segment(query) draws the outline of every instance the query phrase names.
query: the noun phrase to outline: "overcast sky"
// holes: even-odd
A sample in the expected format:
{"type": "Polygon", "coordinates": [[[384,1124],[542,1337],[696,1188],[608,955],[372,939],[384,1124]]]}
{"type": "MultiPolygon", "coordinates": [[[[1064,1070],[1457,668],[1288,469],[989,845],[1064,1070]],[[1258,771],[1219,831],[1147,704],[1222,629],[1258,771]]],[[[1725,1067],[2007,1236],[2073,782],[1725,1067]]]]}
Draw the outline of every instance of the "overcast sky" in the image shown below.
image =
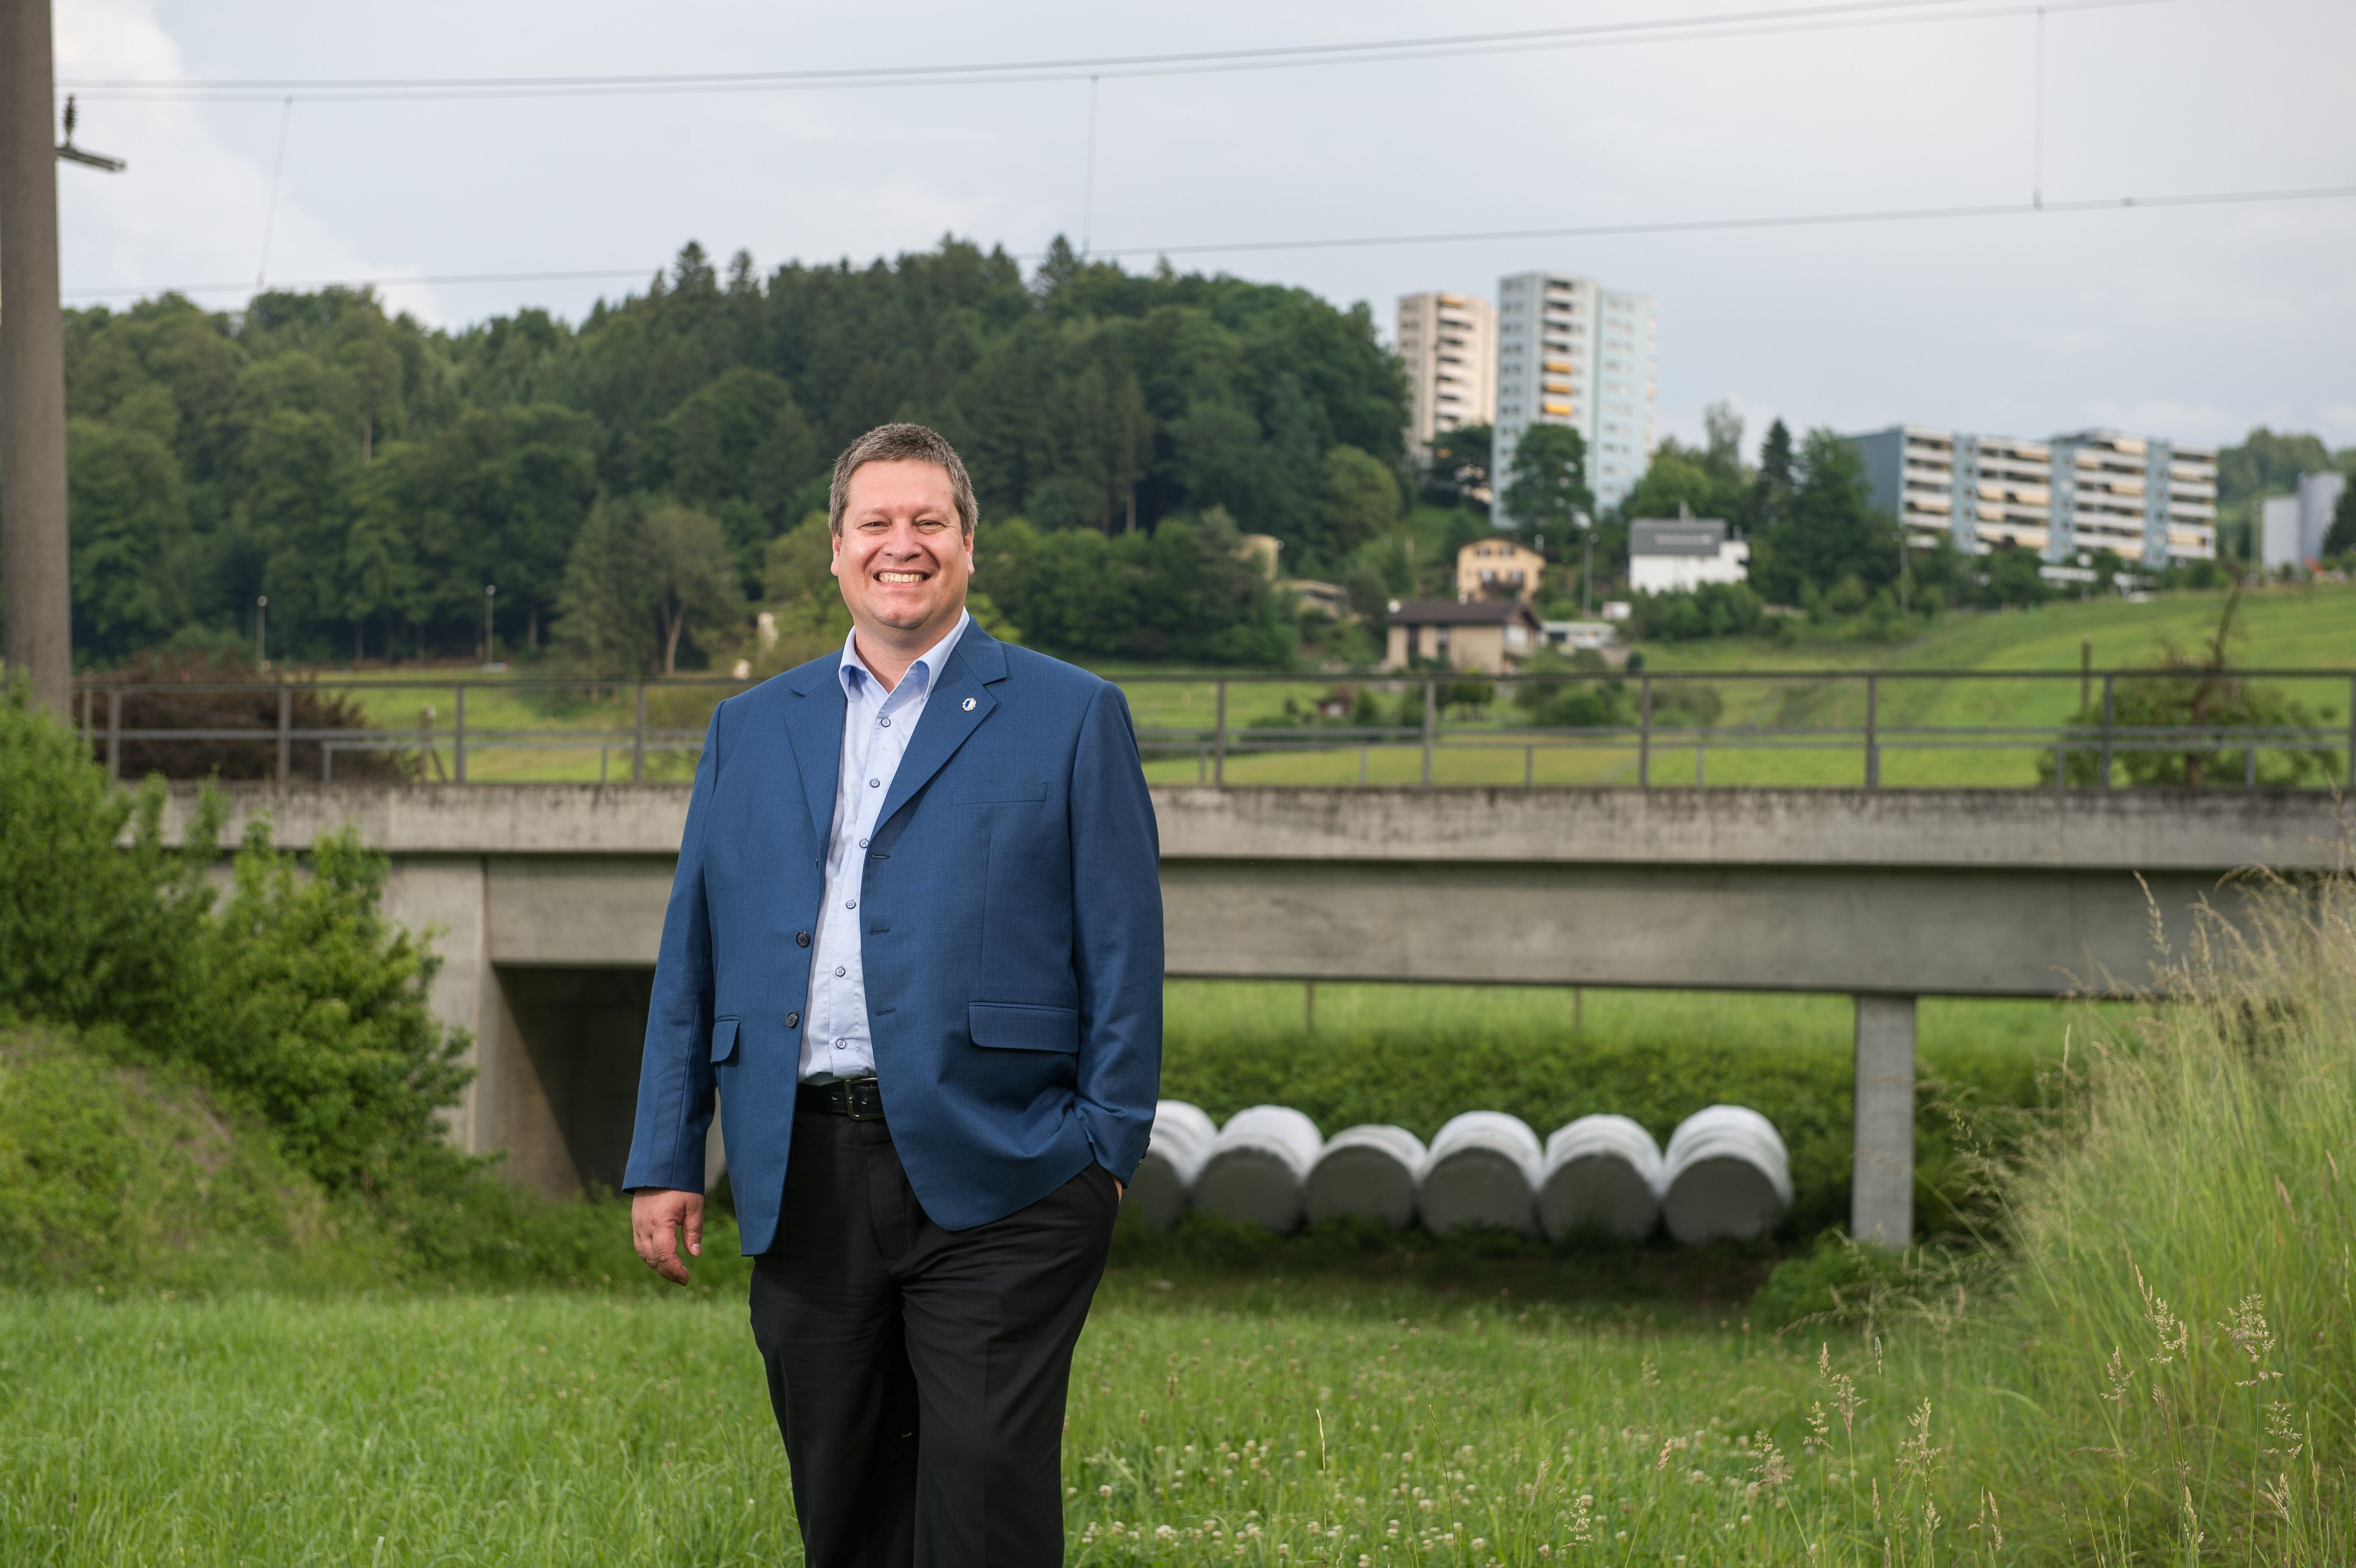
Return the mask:
{"type": "MultiPolygon", "coordinates": [[[[658,267],[689,239],[770,265],[926,249],[946,231],[1033,254],[1058,232],[1119,249],[2025,202],[2033,187],[2036,20],[2017,13],[1786,34],[1100,81],[1092,213],[1087,209],[1086,81],[660,96],[423,101],[129,101],[85,91],[80,141],[131,161],[125,175],[60,166],[66,292],[251,282],[261,264],[282,123],[286,145],[267,272],[284,281],[658,267]]],[[[1809,229],[1185,255],[1177,264],[1302,285],[1340,303],[1370,301],[1387,338],[1397,294],[1432,286],[1493,294],[1498,275],[1539,266],[1582,272],[1657,297],[1661,432],[1697,435],[1706,403],[1730,399],[1758,435],[1770,417],[1853,431],[1901,421],[2034,436],[2100,423],[2189,441],[2230,442],[2260,421],[2356,444],[2356,198],[1809,229]]],[[[413,0],[391,10],[259,0],[56,0],[59,78],[320,79],[719,71],[946,64],[1341,42],[1791,9],[1794,0],[1476,0],[1444,7],[1370,0],[1118,8],[1054,0],[854,6],[712,2],[677,9],[591,0],[413,0]]],[[[2043,188],[2050,200],[2356,185],[2356,5],[2347,0],[2161,0],[2047,16],[2043,188]]],[[[595,298],[644,286],[617,280],[387,287],[389,304],[453,327],[530,304],[577,318],[595,298]]],[[[1914,14],[2017,12],[2006,0],[1966,0],[1914,14]]]]}

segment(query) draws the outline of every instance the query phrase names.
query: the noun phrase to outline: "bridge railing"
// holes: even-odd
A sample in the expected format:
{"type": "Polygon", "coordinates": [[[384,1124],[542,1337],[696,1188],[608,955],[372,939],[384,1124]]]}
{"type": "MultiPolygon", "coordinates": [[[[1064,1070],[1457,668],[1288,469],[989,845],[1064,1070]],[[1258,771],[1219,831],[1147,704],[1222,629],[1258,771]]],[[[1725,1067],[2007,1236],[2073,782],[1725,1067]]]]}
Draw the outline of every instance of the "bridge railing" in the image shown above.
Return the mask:
{"type": "MultiPolygon", "coordinates": [[[[2303,788],[2344,784],[2356,754],[2356,669],[2257,668],[2217,672],[2169,668],[2105,670],[1823,670],[1595,672],[1122,675],[1150,776],[1162,783],[1283,784],[1619,784],[1645,788],[1751,784],[1815,784],[1870,789],[1962,783],[1992,787],[2113,787],[2131,781],[2303,788]]],[[[337,781],[641,783],[690,776],[713,706],[751,682],[698,677],[653,682],[488,678],[311,678],[254,683],[78,682],[74,713],[91,752],[114,775],[337,781]]]]}

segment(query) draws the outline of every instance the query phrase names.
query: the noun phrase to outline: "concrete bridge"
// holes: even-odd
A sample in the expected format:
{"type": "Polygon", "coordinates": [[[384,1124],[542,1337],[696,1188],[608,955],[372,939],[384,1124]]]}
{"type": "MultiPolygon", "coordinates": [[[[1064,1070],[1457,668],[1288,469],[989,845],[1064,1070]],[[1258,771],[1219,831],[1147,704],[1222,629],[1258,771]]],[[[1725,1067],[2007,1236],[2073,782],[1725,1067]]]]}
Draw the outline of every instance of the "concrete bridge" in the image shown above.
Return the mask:
{"type": "MultiPolygon", "coordinates": [[[[2254,865],[2297,873],[2339,866],[2349,827],[2337,801],[2315,792],[1160,788],[1153,792],[1162,837],[1169,974],[1178,976],[1515,984],[1849,992],[1857,997],[1857,1232],[1902,1239],[1912,1228],[1914,998],[1922,995],[2043,997],[2130,990],[2149,978],[2155,919],[2174,937],[2203,898],[2233,906],[2227,873],[2254,865]]],[[[686,785],[237,786],[228,840],[261,813],[286,849],[348,824],[392,859],[387,913],[411,928],[434,928],[444,961],[433,995],[439,1016],[473,1032],[478,1076],[453,1131],[469,1150],[508,1150],[512,1179],[549,1193],[618,1181],[627,1145],[651,974],[688,797],[686,785]]],[[[174,797],[175,829],[195,797],[185,786],[174,797]]]]}

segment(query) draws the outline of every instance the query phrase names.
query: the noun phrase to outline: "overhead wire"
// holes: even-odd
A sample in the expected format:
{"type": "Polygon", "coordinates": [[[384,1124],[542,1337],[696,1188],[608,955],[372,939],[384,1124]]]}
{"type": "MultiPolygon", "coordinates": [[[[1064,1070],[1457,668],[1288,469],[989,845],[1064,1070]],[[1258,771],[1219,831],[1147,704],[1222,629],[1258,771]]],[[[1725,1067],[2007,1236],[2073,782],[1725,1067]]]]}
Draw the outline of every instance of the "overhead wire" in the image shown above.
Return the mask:
{"type": "MultiPolygon", "coordinates": [[[[1097,248],[1091,259],[1258,253],[1570,239],[1586,239],[1993,219],[2356,198],[2356,183],[2333,186],[2085,198],[1659,220],[1518,229],[1097,248]]],[[[659,266],[528,272],[466,273],[311,280],[279,283],[281,289],[431,286],[649,278],[666,269],[659,266]]],[[[88,299],[245,292],[252,286],[240,283],[67,290],[66,298],[88,299]]],[[[1036,262],[1045,252],[1016,252],[1010,260],[1036,262]]]]}
{"type": "Polygon", "coordinates": [[[290,92],[316,102],[435,101],[479,99],[851,90],[896,87],[1007,85],[1339,66],[1607,47],[1619,47],[2009,18],[2054,12],[2094,11],[2177,3],[2173,0],[2019,0],[1975,5],[1968,0],[1833,0],[1824,4],[1535,29],[1251,48],[905,67],[824,68],[768,71],[428,78],[62,79],[59,86],[94,99],[154,101],[276,101],[290,92]]]}

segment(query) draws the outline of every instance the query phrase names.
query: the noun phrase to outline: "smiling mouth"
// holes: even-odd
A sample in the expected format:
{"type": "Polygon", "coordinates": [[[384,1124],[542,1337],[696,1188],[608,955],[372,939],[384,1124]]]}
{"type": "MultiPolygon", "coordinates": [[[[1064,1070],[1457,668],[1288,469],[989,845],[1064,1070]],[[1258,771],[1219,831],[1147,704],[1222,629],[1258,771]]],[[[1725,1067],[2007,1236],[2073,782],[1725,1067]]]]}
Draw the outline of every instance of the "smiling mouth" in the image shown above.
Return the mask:
{"type": "Polygon", "coordinates": [[[888,584],[913,584],[925,581],[925,574],[912,571],[887,571],[877,572],[877,581],[888,584]]]}

